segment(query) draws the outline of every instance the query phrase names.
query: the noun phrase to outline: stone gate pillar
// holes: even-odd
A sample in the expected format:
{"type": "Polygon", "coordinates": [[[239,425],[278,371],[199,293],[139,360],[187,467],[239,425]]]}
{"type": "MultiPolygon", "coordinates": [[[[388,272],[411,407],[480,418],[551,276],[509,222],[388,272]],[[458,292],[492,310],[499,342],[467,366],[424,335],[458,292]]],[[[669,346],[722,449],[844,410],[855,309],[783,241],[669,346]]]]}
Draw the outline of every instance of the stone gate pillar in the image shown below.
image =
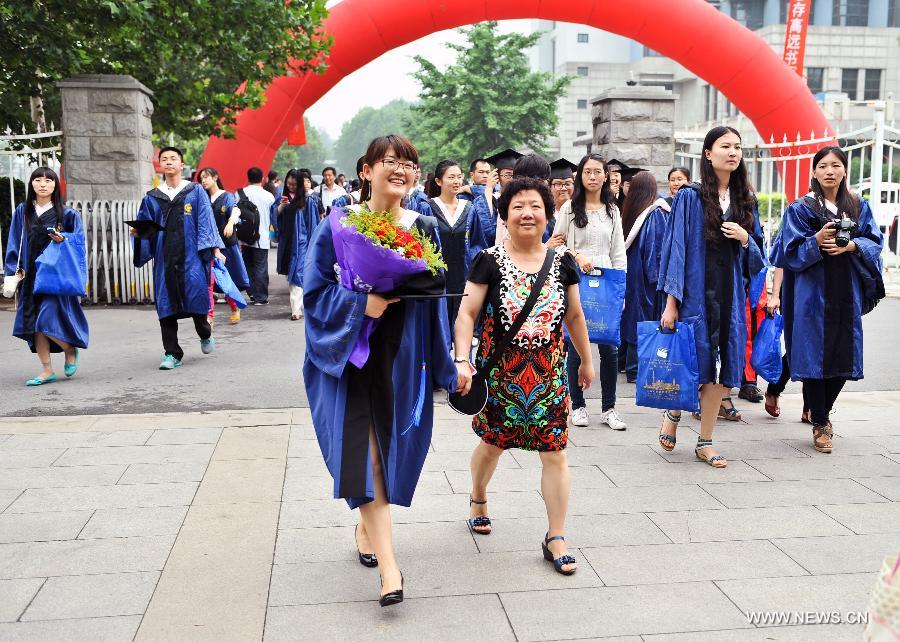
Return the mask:
{"type": "Polygon", "coordinates": [[[151,116],[153,112],[152,92],[138,81],[128,75],[84,75],[65,79],[57,83],[61,93],[62,106],[63,158],[68,200],[139,200],[152,185],[153,179],[151,116]]]}

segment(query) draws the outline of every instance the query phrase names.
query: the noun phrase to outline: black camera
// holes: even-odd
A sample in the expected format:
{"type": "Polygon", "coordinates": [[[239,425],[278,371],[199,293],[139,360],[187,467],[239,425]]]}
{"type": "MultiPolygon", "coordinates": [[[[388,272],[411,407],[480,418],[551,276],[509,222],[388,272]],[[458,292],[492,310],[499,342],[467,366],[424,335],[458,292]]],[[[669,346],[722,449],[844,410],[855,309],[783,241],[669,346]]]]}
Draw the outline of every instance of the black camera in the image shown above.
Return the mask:
{"type": "Polygon", "coordinates": [[[853,235],[855,235],[858,229],[856,222],[849,218],[846,214],[842,214],[841,218],[836,220],[832,221],[832,226],[836,231],[835,242],[838,247],[844,247],[848,246],[853,235]]]}

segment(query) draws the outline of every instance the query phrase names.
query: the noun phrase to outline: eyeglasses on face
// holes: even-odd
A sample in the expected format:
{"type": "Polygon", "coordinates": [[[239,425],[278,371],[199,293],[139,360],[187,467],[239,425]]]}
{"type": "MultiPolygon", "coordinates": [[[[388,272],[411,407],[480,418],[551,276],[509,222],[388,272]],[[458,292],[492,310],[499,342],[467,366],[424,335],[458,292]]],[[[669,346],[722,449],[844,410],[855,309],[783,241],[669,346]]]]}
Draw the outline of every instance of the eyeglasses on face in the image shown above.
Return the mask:
{"type": "Polygon", "coordinates": [[[501,178],[512,178],[513,174],[514,173],[510,170],[506,171],[502,171],[497,175],[501,178]]]}
{"type": "Polygon", "coordinates": [[[551,186],[554,189],[560,190],[567,189],[574,187],[574,180],[570,180],[566,181],[554,181],[551,186]]]}
{"type": "Polygon", "coordinates": [[[602,169],[589,169],[587,170],[583,170],[583,174],[589,177],[602,177],[606,172],[602,169]]]}
{"type": "Polygon", "coordinates": [[[418,166],[411,162],[401,162],[393,158],[387,157],[380,161],[385,169],[391,172],[396,171],[398,167],[402,168],[405,173],[409,174],[413,174],[418,170],[418,166]]]}

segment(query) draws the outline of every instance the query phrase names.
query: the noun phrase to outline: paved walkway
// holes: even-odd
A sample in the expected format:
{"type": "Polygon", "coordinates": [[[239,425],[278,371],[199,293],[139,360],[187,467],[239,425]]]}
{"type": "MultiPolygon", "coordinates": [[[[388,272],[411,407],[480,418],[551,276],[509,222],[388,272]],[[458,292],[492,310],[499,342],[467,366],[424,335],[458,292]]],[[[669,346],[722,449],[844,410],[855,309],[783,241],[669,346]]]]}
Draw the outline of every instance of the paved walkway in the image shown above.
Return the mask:
{"type": "Polygon", "coordinates": [[[750,425],[720,423],[716,442],[732,463],[722,472],[693,460],[696,421],[686,418],[674,454],[663,453],[656,444],[658,413],[624,405],[629,431],[620,434],[598,426],[572,432],[569,452],[573,483],[569,532],[581,569],[570,579],[555,574],[538,549],[545,526],[537,455],[517,452],[503,457],[489,495],[495,533],[485,538],[467,531],[468,457],[476,441],[465,420],[440,407],[433,442],[413,508],[394,510],[396,540],[406,580],[407,602],[386,610],[377,605],[378,573],[356,563],[352,532],[355,515],[330,496],[331,483],[319,455],[307,409],[0,419],[0,640],[179,640],[416,639],[539,640],[606,637],[621,640],[860,640],[861,627],[835,624],[763,627],[749,622],[747,612],[785,613],[788,618],[835,611],[845,620],[864,609],[882,559],[900,545],[900,392],[852,392],[842,395],[835,417],[835,455],[814,453],[808,427],[799,423],[799,397],[786,395],[783,420],[769,420],[758,406],[745,413],[750,425]]]}

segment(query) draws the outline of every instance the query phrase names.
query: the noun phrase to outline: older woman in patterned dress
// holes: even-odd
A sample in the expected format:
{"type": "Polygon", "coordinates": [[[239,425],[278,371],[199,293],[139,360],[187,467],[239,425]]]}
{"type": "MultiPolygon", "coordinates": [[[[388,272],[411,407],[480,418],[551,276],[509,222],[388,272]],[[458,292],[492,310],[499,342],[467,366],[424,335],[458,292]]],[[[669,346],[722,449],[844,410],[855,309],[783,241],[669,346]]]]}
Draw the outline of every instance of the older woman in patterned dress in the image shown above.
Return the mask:
{"type": "MultiPolygon", "coordinates": [[[[568,385],[562,331],[564,321],[573,344],[583,360],[575,384],[586,390],[595,376],[583,311],[580,304],[578,268],[570,255],[556,254],[549,274],[532,311],[488,377],[488,400],[484,410],[473,419],[473,430],[481,439],[471,458],[473,487],[470,499],[471,514],[468,523],[473,532],[487,536],[492,530],[487,513],[487,486],[504,450],[515,448],[540,452],[543,469],[541,487],[550,526],[542,544],[543,555],[559,572],[570,576],[577,568],[575,558],[569,555],[564,537],[570,482],[566,453],[568,385]]],[[[455,327],[455,346],[470,346],[477,319],[482,321],[480,348],[475,366],[484,364],[527,300],[548,251],[542,242],[548,215],[553,212],[553,199],[545,183],[533,178],[514,178],[505,188],[498,203],[499,214],[509,230],[509,237],[501,244],[482,251],[473,262],[455,327]]],[[[468,355],[456,354],[457,366],[465,381],[459,392],[467,392],[472,383],[468,355]]]]}

